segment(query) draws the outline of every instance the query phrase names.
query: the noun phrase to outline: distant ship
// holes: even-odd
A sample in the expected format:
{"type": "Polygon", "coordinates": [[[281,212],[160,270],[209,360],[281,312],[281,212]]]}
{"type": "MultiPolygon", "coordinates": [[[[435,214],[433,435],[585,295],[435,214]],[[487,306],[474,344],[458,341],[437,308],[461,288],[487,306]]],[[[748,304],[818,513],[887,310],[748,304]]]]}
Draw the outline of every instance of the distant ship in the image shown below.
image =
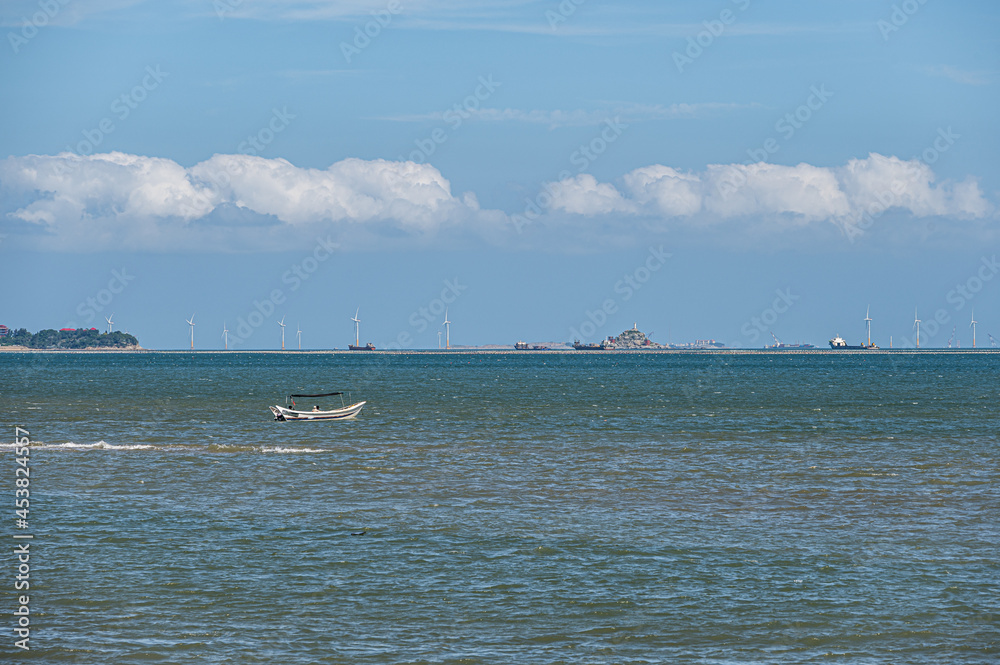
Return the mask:
{"type": "Polygon", "coordinates": [[[713,338],[708,340],[697,340],[693,343],[675,344],[671,344],[668,348],[683,350],[705,350],[722,349],[726,348],[724,343],[715,341],[713,338]]]}
{"type": "Polygon", "coordinates": [[[835,350],[874,350],[879,348],[875,344],[867,345],[863,344],[854,346],[852,345],[848,345],[844,339],[838,335],[829,341],[831,348],[835,350]]]}
{"type": "Polygon", "coordinates": [[[349,350],[356,351],[373,351],[377,349],[372,343],[368,343],[364,346],[348,345],[349,350]]]}
{"type": "Polygon", "coordinates": [[[799,344],[788,344],[781,342],[771,331],[771,335],[776,344],[763,347],[768,350],[793,349],[814,349],[815,345],[798,343],[799,344]]]}
{"type": "Polygon", "coordinates": [[[548,350],[549,347],[542,345],[530,345],[522,341],[518,341],[514,346],[515,350],[548,350]]]}
{"type": "Polygon", "coordinates": [[[598,344],[585,344],[576,339],[572,346],[577,350],[591,351],[610,350],[614,350],[615,346],[611,341],[605,340],[598,344]]]}

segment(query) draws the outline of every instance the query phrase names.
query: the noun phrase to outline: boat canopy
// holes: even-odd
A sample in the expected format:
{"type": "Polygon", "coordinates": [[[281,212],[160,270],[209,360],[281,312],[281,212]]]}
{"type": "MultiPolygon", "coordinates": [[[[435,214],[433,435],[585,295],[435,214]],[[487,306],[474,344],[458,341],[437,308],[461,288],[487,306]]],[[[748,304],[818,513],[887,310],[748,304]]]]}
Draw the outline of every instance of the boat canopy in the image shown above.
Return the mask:
{"type": "Polygon", "coordinates": [[[339,392],[335,392],[320,394],[292,394],[288,397],[295,398],[321,397],[341,395],[345,394],[341,391],[337,391],[339,392]]]}

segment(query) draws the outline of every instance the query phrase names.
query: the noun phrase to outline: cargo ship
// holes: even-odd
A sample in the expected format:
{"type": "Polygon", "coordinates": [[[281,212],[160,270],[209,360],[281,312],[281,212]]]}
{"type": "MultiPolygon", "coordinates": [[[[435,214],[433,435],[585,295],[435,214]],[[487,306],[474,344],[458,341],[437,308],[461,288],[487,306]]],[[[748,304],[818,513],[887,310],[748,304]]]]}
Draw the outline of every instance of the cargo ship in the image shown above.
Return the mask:
{"type": "Polygon", "coordinates": [[[810,349],[814,349],[815,345],[801,343],[791,344],[782,343],[771,331],[771,335],[775,342],[775,345],[767,345],[763,348],[767,350],[781,350],[810,349]]]}
{"type": "Polygon", "coordinates": [[[372,343],[367,343],[365,346],[351,345],[348,346],[349,350],[354,351],[373,351],[377,349],[372,343]]]}
{"type": "Polygon", "coordinates": [[[591,351],[612,350],[616,349],[614,343],[607,340],[605,340],[598,344],[587,344],[583,343],[579,340],[575,340],[572,346],[577,350],[591,351]]]}
{"type": "Polygon", "coordinates": [[[835,350],[875,350],[880,348],[874,344],[866,345],[867,344],[855,345],[848,345],[844,339],[838,335],[829,341],[831,348],[835,350]]]}
{"type": "Polygon", "coordinates": [[[518,341],[514,346],[515,350],[548,350],[549,347],[542,345],[530,345],[522,341],[518,341]]]}

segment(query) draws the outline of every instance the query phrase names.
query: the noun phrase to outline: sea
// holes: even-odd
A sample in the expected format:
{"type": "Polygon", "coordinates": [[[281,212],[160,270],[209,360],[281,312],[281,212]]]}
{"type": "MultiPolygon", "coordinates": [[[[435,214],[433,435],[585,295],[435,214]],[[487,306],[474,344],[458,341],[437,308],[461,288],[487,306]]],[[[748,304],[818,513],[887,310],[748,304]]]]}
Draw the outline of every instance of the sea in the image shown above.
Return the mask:
{"type": "Polygon", "coordinates": [[[1000,652],[1000,355],[985,353],[361,353],[2,353],[0,490],[6,555],[0,573],[0,661],[53,663],[366,664],[455,663],[997,663],[1000,652]],[[354,421],[275,422],[267,406],[284,403],[287,394],[335,392],[367,405],[354,421]],[[31,490],[29,511],[16,515],[17,488],[31,490]],[[17,427],[30,442],[25,456],[13,446],[17,427]]]}

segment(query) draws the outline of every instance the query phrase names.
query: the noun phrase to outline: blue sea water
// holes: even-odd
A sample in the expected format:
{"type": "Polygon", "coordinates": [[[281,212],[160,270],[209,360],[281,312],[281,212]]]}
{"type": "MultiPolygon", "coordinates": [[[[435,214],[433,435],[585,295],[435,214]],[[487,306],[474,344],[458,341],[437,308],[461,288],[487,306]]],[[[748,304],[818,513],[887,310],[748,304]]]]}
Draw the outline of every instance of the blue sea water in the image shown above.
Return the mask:
{"type": "Polygon", "coordinates": [[[8,443],[17,425],[31,432],[29,528],[14,527],[15,458],[12,443],[0,446],[8,553],[15,533],[31,534],[31,651],[14,647],[16,557],[8,555],[0,580],[7,608],[0,618],[0,653],[4,662],[107,663],[984,663],[1000,661],[1000,383],[1000,355],[982,354],[525,354],[333,354],[264,353],[0,354],[8,443]],[[353,422],[277,423],[266,408],[289,393],[340,390],[369,403],[353,422]]]}

